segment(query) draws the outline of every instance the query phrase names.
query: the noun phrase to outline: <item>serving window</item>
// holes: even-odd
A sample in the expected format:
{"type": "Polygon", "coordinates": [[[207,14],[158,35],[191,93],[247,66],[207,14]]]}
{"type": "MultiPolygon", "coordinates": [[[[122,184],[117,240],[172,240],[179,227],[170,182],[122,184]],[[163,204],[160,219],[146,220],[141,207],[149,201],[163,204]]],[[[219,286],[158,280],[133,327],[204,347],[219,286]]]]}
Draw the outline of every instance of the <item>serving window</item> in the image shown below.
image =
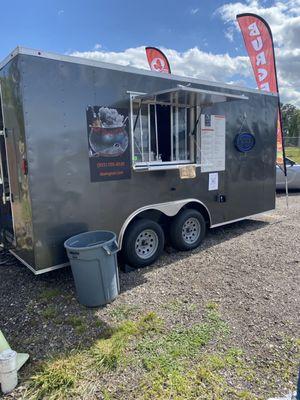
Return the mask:
{"type": "Polygon", "coordinates": [[[189,129],[190,125],[189,120],[190,113],[186,108],[160,104],[140,104],[133,101],[133,113],[132,111],[134,129],[133,132],[134,163],[138,165],[145,163],[157,164],[170,163],[191,163],[190,152],[190,140],[189,129]]]}
{"type": "Polygon", "coordinates": [[[157,169],[169,169],[178,168],[185,164],[193,164],[200,165],[201,150],[200,135],[201,111],[202,107],[207,107],[218,102],[228,101],[228,99],[245,98],[245,96],[228,95],[224,94],[185,87],[180,87],[151,94],[146,94],[142,95],[131,93],[130,97],[132,149],[133,167],[136,169],[146,170],[157,169]]]}

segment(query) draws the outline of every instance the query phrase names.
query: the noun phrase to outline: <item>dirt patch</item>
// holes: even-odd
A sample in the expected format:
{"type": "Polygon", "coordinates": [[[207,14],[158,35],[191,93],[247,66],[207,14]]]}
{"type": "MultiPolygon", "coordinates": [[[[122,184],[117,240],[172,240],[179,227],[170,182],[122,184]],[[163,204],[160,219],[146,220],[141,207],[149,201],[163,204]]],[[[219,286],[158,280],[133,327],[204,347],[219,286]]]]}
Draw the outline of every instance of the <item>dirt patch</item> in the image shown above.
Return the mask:
{"type": "MultiPolygon", "coordinates": [[[[249,366],[249,371],[259,371],[258,378],[250,382],[241,377],[234,384],[257,398],[281,394],[295,383],[297,372],[295,366],[295,347],[299,333],[300,297],[300,249],[299,245],[300,229],[300,193],[292,193],[289,200],[290,206],[286,209],[284,195],[278,195],[276,211],[210,231],[203,245],[195,251],[182,253],[168,249],[159,262],[154,266],[126,274],[121,273],[121,294],[113,303],[104,308],[88,309],[77,304],[71,272],[67,269],[36,277],[19,263],[0,266],[0,327],[15,350],[30,353],[30,362],[21,370],[21,385],[9,398],[24,398],[28,379],[40,370],[42,362],[58,355],[64,355],[74,351],[90,351],[97,341],[119,324],[129,320],[136,324],[143,315],[154,312],[163,323],[165,331],[159,334],[163,344],[167,333],[175,331],[180,327],[188,331],[202,323],[207,305],[216,303],[220,317],[230,331],[223,342],[212,337],[205,350],[205,354],[215,353],[221,357],[220,364],[230,349],[240,349],[243,353],[243,364],[249,366]]],[[[87,391],[84,399],[134,399],[134,388],[139,387],[145,372],[142,365],[136,368],[131,367],[130,360],[140,346],[134,334],[129,343],[127,365],[95,376],[94,390],[87,391]]],[[[186,379],[197,382],[199,373],[187,377],[183,369],[181,375],[186,379]]],[[[232,372],[224,370],[220,376],[230,382],[232,372]]],[[[198,398],[194,397],[175,396],[176,392],[171,392],[171,399],[198,398]]],[[[210,365],[212,361],[202,354],[202,361],[210,365]]],[[[234,398],[232,394],[224,393],[222,399],[234,398]]],[[[151,398],[164,398],[154,393],[151,398]]],[[[186,359],[193,363],[193,356],[186,359]]],[[[149,388],[144,387],[145,397],[149,388]]]]}

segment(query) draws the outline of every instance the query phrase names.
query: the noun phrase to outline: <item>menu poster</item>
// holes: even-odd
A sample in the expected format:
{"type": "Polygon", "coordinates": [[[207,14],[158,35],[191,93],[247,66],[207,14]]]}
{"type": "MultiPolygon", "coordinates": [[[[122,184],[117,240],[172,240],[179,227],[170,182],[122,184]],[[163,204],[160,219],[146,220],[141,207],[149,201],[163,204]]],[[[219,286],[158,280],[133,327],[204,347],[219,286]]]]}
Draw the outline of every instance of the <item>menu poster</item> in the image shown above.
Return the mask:
{"type": "Polygon", "coordinates": [[[128,110],[124,109],[101,106],[88,106],[86,111],[87,121],[87,129],[89,152],[90,175],[92,182],[107,181],[114,180],[127,179],[131,178],[130,154],[128,128],[128,110]]]}
{"type": "Polygon", "coordinates": [[[201,117],[201,142],[200,146],[201,148],[201,172],[206,172],[221,171],[225,170],[225,124],[226,126],[225,116],[219,115],[214,115],[202,114],[201,117]]]}

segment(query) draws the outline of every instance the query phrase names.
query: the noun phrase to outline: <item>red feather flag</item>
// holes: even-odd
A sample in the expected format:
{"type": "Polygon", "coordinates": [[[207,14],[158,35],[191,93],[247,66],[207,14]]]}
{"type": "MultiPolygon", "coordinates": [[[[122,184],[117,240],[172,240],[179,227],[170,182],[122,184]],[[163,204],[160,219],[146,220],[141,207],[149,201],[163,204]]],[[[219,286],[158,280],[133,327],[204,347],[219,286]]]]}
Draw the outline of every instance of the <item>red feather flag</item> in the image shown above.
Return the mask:
{"type": "Polygon", "coordinates": [[[245,44],[251,63],[257,84],[259,89],[278,94],[278,109],[277,132],[277,164],[283,168],[285,174],[286,176],[286,170],[282,126],[282,120],[279,96],[275,57],[274,47],[272,33],[270,27],[264,19],[257,15],[249,13],[240,14],[236,17],[242,33],[245,44]]]}
{"type": "Polygon", "coordinates": [[[169,61],[162,51],[154,47],[146,47],[146,53],[149,65],[151,70],[153,71],[170,74],[171,72],[169,61]]]}

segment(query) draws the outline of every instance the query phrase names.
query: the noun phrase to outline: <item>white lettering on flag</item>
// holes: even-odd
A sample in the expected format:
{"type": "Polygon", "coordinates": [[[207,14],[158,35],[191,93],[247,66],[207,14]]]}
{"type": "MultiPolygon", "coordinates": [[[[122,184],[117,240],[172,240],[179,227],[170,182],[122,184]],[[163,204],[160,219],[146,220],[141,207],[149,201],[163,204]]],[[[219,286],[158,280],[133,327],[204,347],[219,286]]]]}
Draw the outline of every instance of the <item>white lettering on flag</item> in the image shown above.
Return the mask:
{"type": "Polygon", "coordinates": [[[255,51],[260,51],[262,49],[263,45],[262,39],[261,36],[258,36],[255,40],[251,41],[253,47],[255,51]]]}
{"type": "Polygon", "coordinates": [[[260,35],[260,32],[257,26],[256,22],[253,23],[248,26],[248,28],[250,36],[256,36],[260,35]]]}
{"type": "Polygon", "coordinates": [[[257,66],[261,65],[265,65],[266,63],[265,53],[264,52],[260,52],[262,53],[257,54],[256,59],[256,64],[257,66]]]}
{"type": "Polygon", "coordinates": [[[270,92],[270,87],[268,82],[264,83],[263,82],[260,86],[259,84],[260,89],[263,90],[270,92]]]}
{"type": "Polygon", "coordinates": [[[266,69],[262,68],[258,68],[258,78],[261,83],[268,75],[268,71],[266,69]]]}

